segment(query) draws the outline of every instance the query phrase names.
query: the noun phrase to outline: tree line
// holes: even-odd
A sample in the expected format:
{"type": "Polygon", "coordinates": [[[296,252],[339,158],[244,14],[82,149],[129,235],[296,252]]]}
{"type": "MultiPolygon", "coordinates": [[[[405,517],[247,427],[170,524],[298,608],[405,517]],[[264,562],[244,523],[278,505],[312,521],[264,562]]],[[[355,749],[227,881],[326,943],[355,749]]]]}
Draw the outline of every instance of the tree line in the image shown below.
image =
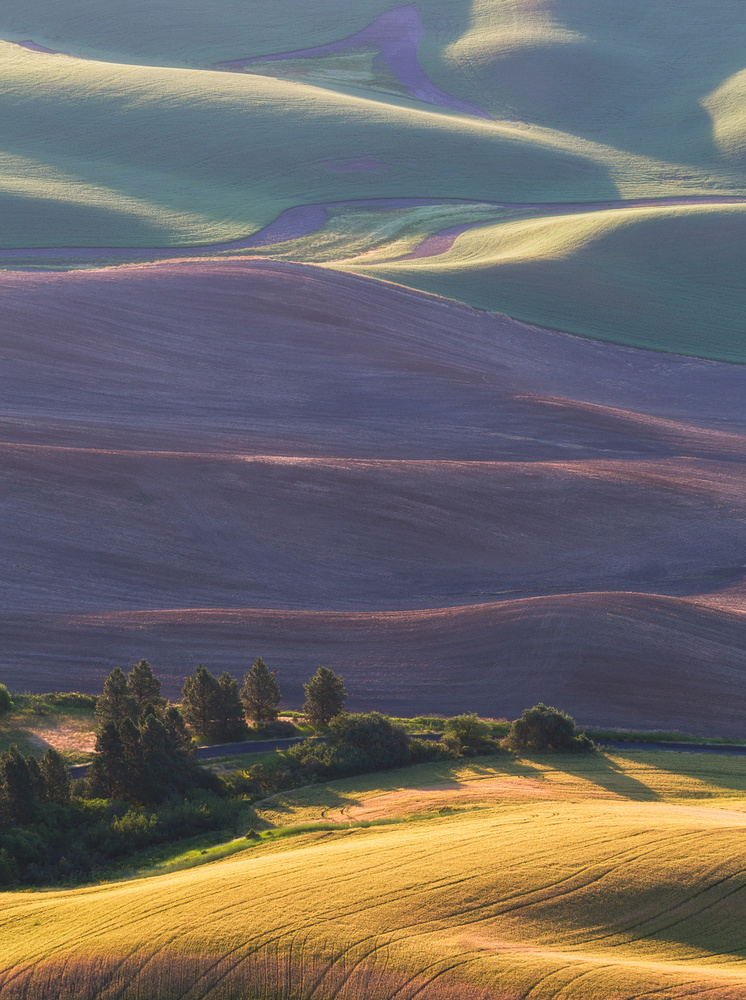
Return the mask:
{"type": "MultiPolygon", "coordinates": [[[[248,720],[258,727],[273,722],[278,718],[281,694],[275,671],[270,671],[262,658],[256,658],[245,674],[241,686],[227,671],[216,677],[201,663],[184,681],[180,711],[184,721],[198,739],[210,743],[236,742],[249,735],[248,720]]],[[[135,722],[149,705],[156,716],[163,713],[165,702],[161,695],[161,684],[147,660],[140,660],[127,675],[118,667],[114,668],[105,681],[103,693],[97,701],[96,715],[100,728],[110,723],[118,727],[126,718],[135,722]]],[[[302,710],[311,725],[325,727],[334,716],[343,711],[347,695],[342,677],[324,666],[320,666],[304,688],[307,696],[302,710]]]]}
{"type": "Polygon", "coordinates": [[[280,693],[275,675],[259,657],[245,674],[241,685],[226,672],[217,678],[201,664],[185,680],[181,707],[169,704],[161,694],[161,683],[145,659],[134,665],[127,676],[119,667],[111,671],[96,702],[97,731],[95,749],[86,779],[72,782],[65,759],[51,747],[39,758],[23,755],[14,746],[0,755],[0,886],[86,880],[110,861],[149,846],[212,831],[235,835],[248,806],[267,794],[305,784],[434,760],[497,753],[504,747],[515,750],[581,752],[595,749],[569,716],[541,703],[528,710],[512,724],[507,741],[496,739],[492,726],[472,713],[445,720],[441,740],[425,740],[409,734],[400,724],[379,713],[344,713],[346,694],[342,677],[321,666],[306,685],[305,716],[321,731],[322,738],[299,742],[264,762],[222,778],[198,764],[193,734],[212,742],[230,741],[248,734],[247,719],[259,727],[277,719],[280,693]]]}

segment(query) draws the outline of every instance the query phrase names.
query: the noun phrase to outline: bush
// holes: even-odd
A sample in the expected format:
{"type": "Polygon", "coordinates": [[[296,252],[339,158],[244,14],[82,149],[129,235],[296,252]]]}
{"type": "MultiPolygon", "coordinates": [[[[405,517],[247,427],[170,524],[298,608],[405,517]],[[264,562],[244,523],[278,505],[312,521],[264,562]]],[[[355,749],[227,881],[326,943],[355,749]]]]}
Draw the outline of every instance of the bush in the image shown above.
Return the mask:
{"type": "Polygon", "coordinates": [[[252,727],[251,733],[259,736],[263,739],[274,739],[291,738],[296,736],[300,733],[296,726],[292,722],[284,720],[277,720],[252,727]]]}
{"type": "Polygon", "coordinates": [[[84,708],[95,710],[97,702],[97,696],[76,692],[60,692],[43,695],[42,697],[45,703],[57,706],[75,708],[84,708]]]}
{"type": "Polygon", "coordinates": [[[316,781],[324,781],[435,760],[450,756],[449,750],[439,743],[409,738],[403,728],[379,713],[362,714],[339,714],[332,719],[325,738],[305,740],[274,756],[267,763],[253,765],[243,772],[247,788],[266,794],[316,781]]]}
{"type": "Polygon", "coordinates": [[[474,756],[480,754],[495,754],[499,749],[499,743],[491,736],[491,726],[479,719],[476,713],[468,713],[449,719],[445,723],[445,733],[443,740],[447,748],[457,755],[462,756],[474,756]]]}
{"type": "Polygon", "coordinates": [[[13,708],[13,703],[9,692],[7,688],[4,684],[0,684],[0,715],[5,714],[13,708]]]}
{"type": "Polygon", "coordinates": [[[509,745],[515,749],[542,752],[569,752],[576,753],[593,752],[596,746],[585,734],[578,731],[574,721],[569,715],[542,703],[524,711],[521,717],[512,724],[508,739],[509,745]]]}

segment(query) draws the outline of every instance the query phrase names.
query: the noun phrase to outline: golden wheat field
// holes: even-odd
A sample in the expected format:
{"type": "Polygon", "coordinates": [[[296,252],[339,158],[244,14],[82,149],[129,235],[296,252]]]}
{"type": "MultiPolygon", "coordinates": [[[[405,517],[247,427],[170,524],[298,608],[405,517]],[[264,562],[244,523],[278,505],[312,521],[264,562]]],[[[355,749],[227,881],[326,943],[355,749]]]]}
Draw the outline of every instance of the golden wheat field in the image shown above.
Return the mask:
{"type": "Polygon", "coordinates": [[[269,830],[297,826],[306,832],[274,839],[271,835],[225,860],[150,877],[74,890],[4,894],[0,930],[0,994],[4,999],[235,1000],[246,998],[477,998],[487,1000],[631,1000],[644,997],[742,998],[746,993],[743,842],[746,831],[746,761],[738,757],[629,751],[609,756],[482,760],[474,764],[433,764],[286,793],[266,801],[259,813],[269,830]]]}

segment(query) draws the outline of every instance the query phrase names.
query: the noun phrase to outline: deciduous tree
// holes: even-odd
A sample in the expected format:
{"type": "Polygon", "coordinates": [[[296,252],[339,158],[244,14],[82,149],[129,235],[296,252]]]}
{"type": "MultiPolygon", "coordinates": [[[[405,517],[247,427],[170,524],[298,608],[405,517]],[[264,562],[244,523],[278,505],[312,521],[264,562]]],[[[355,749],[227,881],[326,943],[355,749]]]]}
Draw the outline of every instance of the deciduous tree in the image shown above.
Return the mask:
{"type": "Polygon", "coordinates": [[[594,750],[594,744],[585,734],[578,732],[574,720],[569,715],[543,703],[539,703],[531,708],[524,710],[520,718],[513,722],[508,739],[513,748],[531,751],[548,752],[554,751],[577,752],[590,752],[594,750]]]}
{"type": "Polygon", "coordinates": [[[4,684],[0,684],[0,715],[7,713],[12,709],[13,703],[9,692],[7,688],[4,684]]]}

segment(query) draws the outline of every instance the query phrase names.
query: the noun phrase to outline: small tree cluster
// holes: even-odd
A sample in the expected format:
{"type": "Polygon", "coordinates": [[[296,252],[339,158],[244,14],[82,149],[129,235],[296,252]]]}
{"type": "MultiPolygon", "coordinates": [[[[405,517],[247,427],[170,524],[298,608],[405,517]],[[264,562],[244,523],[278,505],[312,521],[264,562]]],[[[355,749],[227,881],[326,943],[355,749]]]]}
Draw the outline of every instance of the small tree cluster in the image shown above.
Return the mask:
{"type": "Polygon", "coordinates": [[[516,749],[543,752],[593,752],[595,747],[592,741],[583,733],[577,730],[575,722],[569,715],[543,703],[539,703],[531,708],[524,710],[520,718],[513,722],[508,739],[509,745],[516,749]]]}
{"type": "Polygon", "coordinates": [[[183,793],[196,786],[205,787],[210,783],[193,757],[192,742],[187,732],[180,712],[174,707],[169,707],[159,719],[151,705],[137,724],[127,716],[117,725],[108,721],[99,731],[96,742],[94,758],[90,766],[87,779],[88,793],[91,797],[112,798],[139,804],[155,804],[163,801],[172,793],[183,793]]]}
{"type": "Polygon", "coordinates": [[[133,666],[127,677],[119,667],[115,667],[108,676],[104,684],[103,694],[96,701],[96,717],[100,727],[110,723],[118,727],[126,718],[136,722],[144,713],[149,705],[158,713],[162,713],[167,703],[160,695],[161,683],[155,676],[149,662],[143,659],[133,666]]]}
{"type": "MultiPolygon", "coordinates": [[[[281,694],[275,671],[270,671],[262,658],[256,658],[244,676],[240,691],[237,681],[225,672],[218,679],[201,663],[184,683],[182,706],[186,720],[201,740],[217,743],[242,739],[246,734],[246,718],[258,725],[274,722],[277,718],[281,694]]],[[[346,697],[343,678],[321,665],[308,683],[304,685],[306,696],[304,711],[311,723],[319,727],[326,727],[333,718],[342,712],[346,697]]]]}
{"type": "Polygon", "coordinates": [[[68,767],[59,752],[49,747],[38,761],[35,757],[24,758],[15,745],[11,747],[0,755],[0,827],[7,829],[14,826],[28,824],[34,820],[40,804],[51,802],[63,805],[69,803],[71,795],[71,781],[68,767]]]}
{"type": "Polygon", "coordinates": [[[225,671],[218,679],[200,663],[193,674],[188,676],[183,687],[182,709],[186,720],[200,739],[210,743],[228,742],[241,739],[247,734],[246,725],[237,682],[225,671]]]}
{"type": "MultiPolygon", "coordinates": [[[[243,739],[247,734],[246,717],[256,724],[272,722],[277,719],[281,694],[275,671],[270,671],[262,658],[256,658],[245,675],[240,689],[236,680],[226,671],[216,678],[202,663],[186,678],[182,692],[182,710],[187,723],[200,740],[210,743],[230,742],[243,739]]],[[[136,727],[150,713],[162,718],[167,703],[161,696],[161,682],[154,674],[148,660],[140,660],[127,675],[116,666],[106,678],[102,695],[97,699],[96,716],[100,728],[110,725],[117,729],[127,719],[136,727]]],[[[321,665],[305,687],[306,699],[304,710],[313,724],[322,727],[343,710],[346,694],[342,678],[321,665]]]]}

